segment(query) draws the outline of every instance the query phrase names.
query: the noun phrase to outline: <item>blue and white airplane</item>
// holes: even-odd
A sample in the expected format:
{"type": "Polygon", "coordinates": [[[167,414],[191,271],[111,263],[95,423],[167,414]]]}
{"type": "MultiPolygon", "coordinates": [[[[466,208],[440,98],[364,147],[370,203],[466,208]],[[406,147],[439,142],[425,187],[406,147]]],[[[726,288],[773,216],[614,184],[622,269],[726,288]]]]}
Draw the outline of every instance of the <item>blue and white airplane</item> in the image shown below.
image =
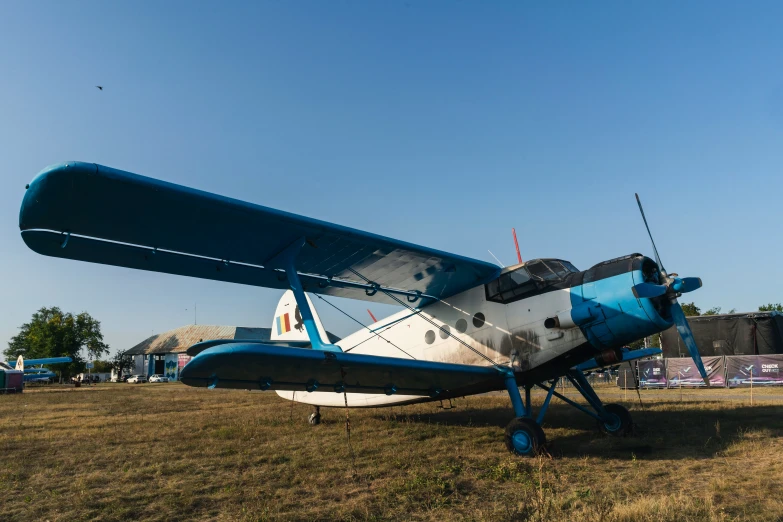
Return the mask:
{"type": "MultiPolygon", "coordinates": [[[[56,374],[50,370],[42,367],[43,365],[69,363],[74,360],[70,357],[57,357],[51,358],[29,359],[25,360],[21,354],[18,358],[14,369],[24,372],[24,382],[47,382],[56,377],[56,374]],[[37,369],[33,366],[39,366],[37,369]]],[[[5,364],[10,367],[9,363],[5,364]]]]}
{"type": "Polygon", "coordinates": [[[46,168],[28,186],[21,206],[19,223],[24,242],[33,250],[43,255],[257,286],[288,290],[277,309],[272,341],[204,341],[188,350],[194,357],[183,369],[179,378],[188,385],[218,388],[274,390],[285,398],[317,406],[310,423],[318,424],[321,406],[375,407],[446,399],[498,390],[508,391],[515,415],[504,432],[507,449],[521,455],[536,454],[546,443],[541,423],[553,395],[596,419],[602,431],[617,435],[627,434],[632,426],[630,413],[618,404],[603,404],[585,378],[583,371],[661,352],[657,349],[622,351],[624,345],[676,325],[703,378],[707,378],[691,331],[676,297],[701,287],[699,278],[683,278],[665,271],[653,243],[655,261],[638,253],[606,261],[584,271],[561,259],[538,259],[501,269],[493,264],[93,164],[70,162],[46,168]],[[336,342],[328,338],[306,293],[357,299],[400,305],[403,310],[336,342]],[[587,408],[556,392],[558,379],[567,378],[589,403],[587,408]],[[530,393],[534,386],[548,391],[538,415],[533,415],[530,393]]]}

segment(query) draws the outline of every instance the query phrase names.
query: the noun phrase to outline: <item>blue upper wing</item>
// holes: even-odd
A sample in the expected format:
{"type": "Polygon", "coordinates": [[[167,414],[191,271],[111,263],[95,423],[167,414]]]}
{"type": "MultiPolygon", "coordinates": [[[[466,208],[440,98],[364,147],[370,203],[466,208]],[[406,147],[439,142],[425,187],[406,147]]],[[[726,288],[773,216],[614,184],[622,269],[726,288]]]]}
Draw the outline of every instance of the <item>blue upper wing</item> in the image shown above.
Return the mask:
{"type": "Polygon", "coordinates": [[[94,164],[71,162],[46,168],[29,185],[21,206],[19,223],[24,241],[32,250],[45,255],[273,288],[287,288],[288,284],[274,257],[302,236],[307,240],[295,262],[307,292],[393,303],[383,292],[374,293],[369,281],[382,288],[402,294],[445,298],[494,278],[500,270],[492,264],[269,208],[94,164]]]}
{"type": "Polygon", "coordinates": [[[350,392],[355,393],[417,395],[438,398],[454,397],[503,388],[505,375],[497,368],[338,352],[330,352],[257,343],[234,343],[215,346],[203,350],[181,370],[180,380],[187,385],[242,389],[264,389],[306,391],[350,392]]]}

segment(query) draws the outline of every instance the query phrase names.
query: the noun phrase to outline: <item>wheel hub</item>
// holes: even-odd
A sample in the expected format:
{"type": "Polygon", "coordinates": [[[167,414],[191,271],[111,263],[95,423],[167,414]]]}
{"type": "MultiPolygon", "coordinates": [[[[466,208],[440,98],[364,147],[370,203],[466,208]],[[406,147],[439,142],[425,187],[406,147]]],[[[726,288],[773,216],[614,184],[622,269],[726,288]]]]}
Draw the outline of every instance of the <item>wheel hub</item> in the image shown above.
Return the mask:
{"type": "Polygon", "coordinates": [[[526,432],[522,431],[516,431],[512,437],[514,448],[519,452],[524,454],[530,451],[532,447],[532,442],[529,436],[526,432]]]}
{"type": "Polygon", "coordinates": [[[613,413],[609,413],[607,416],[609,420],[604,422],[604,425],[607,431],[614,432],[620,429],[622,425],[622,421],[619,416],[613,413]]]}

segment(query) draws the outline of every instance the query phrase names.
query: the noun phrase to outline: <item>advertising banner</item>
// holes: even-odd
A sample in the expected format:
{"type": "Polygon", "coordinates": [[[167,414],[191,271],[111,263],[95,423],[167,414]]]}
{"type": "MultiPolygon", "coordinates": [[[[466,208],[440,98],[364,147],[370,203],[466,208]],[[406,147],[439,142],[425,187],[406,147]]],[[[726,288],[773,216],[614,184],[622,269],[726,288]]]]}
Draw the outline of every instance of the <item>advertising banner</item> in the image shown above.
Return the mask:
{"type": "Polygon", "coordinates": [[[181,370],[192,358],[192,357],[186,354],[178,354],[178,370],[181,370]]]}
{"type": "Polygon", "coordinates": [[[655,360],[638,361],[640,383],[640,387],[645,388],[665,388],[667,384],[665,359],[653,359],[655,360]]]}
{"type": "MultiPolygon", "coordinates": [[[[706,386],[693,361],[689,356],[685,358],[668,358],[666,364],[666,376],[669,388],[679,387],[681,385],[691,387],[706,387],[706,386]]],[[[724,356],[710,356],[702,358],[711,387],[725,387],[726,385],[724,374],[724,356]]]]}
{"type": "Polygon", "coordinates": [[[760,355],[756,356],[732,356],[726,358],[728,387],[738,387],[754,385],[783,385],[783,372],[780,371],[783,367],[783,355],[760,355]]]}

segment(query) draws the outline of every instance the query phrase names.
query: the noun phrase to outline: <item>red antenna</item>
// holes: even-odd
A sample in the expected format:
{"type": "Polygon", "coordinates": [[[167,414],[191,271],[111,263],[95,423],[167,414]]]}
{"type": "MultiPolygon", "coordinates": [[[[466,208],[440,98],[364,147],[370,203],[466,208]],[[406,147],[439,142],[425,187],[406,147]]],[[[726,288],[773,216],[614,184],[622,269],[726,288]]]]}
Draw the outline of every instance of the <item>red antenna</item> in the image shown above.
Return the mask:
{"type": "Polygon", "coordinates": [[[517,255],[519,264],[520,263],[524,262],[523,261],[521,256],[518,242],[516,232],[515,233],[515,228],[512,228],[512,232],[517,255]]]}
{"type": "Polygon", "coordinates": [[[376,323],[378,322],[376,318],[370,310],[371,309],[367,309],[368,314],[369,314],[372,319],[374,323],[376,323]]]}

